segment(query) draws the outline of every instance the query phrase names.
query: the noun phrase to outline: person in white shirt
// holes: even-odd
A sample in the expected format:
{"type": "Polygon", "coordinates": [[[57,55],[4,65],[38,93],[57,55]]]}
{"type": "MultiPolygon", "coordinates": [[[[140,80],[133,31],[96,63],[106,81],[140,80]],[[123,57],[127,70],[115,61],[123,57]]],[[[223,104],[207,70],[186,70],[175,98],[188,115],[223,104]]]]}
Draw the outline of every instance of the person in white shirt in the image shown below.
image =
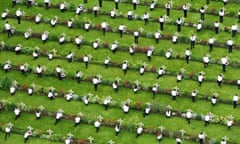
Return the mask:
{"type": "Polygon", "coordinates": [[[72,137],[68,136],[65,140],[64,144],[72,144],[73,142],[72,137]]]}
{"type": "Polygon", "coordinates": [[[176,140],[177,144],[182,144],[182,142],[181,138],[177,137],[176,140]]]}
{"type": "Polygon", "coordinates": [[[137,0],[132,0],[133,8],[133,10],[136,10],[138,2],[137,0]]]}
{"type": "Polygon", "coordinates": [[[93,9],[94,13],[94,16],[97,17],[99,9],[98,6],[94,5],[93,9]]]}
{"type": "Polygon", "coordinates": [[[6,73],[10,71],[11,67],[12,67],[10,62],[6,62],[3,67],[3,68],[5,72],[6,73]]]}
{"type": "Polygon", "coordinates": [[[60,8],[61,12],[65,12],[67,3],[66,2],[62,2],[60,5],[59,10],[60,8]]]}
{"type": "Polygon", "coordinates": [[[16,55],[20,54],[22,47],[21,43],[20,45],[19,43],[15,48],[14,50],[16,54],[16,55]]]}
{"type": "Polygon", "coordinates": [[[229,39],[227,40],[228,52],[231,53],[233,49],[233,45],[234,43],[232,39],[229,39]]]}
{"type": "Polygon", "coordinates": [[[106,21],[103,21],[101,24],[102,32],[103,30],[103,34],[105,37],[105,35],[108,25],[106,21]]]}
{"type": "Polygon", "coordinates": [[[140,75],[143,75],[145,71],[145,67],[146,66],[142,65],[139,70],[140,75]]]}
{"type": "Polygon", "coordinates": [[[172,43],[175,44],[177,43],[178,38],[177,34],[174,34],[172,38],[172,43]]]}
{"type": "Polygon", "coordinates": [[[81,79],[81,72],[77,70],[75,74],[75,78],[76,78],[78,83],[80,83],[81,79]]]}
{"type": "Polygon", "coordinates": [[[28,143],[27,142],[29,138],[32,134],[32,130],[27,130],[29,131],[25,132],[24,137],[24,143],[28,143]]]}
{"type": "Polygon", "coordinates": [[[53,52],[51,52],[48,54],[48,58],[50,61],[53,60],[54,56],[53,52]]]}
{"type": "Polygon", "coordinates": [[[45,9],[49,9],[51,0],[44,0],[45,5],[45,9]]]}
{"type": "Polygon", "coordinates": [[[118,92],[118,81],[114,81],[112,84],[112,86],[115,92],[118,92]]]}
{"type": "Polygon", "coordinates": [[[223,75],[221,74],[220,73],[217,77],[217,83],[219,87],[221,87],[223,79],[223,75]]]}
{"type": "Polygon", "coordinates": [[[12,125],[8,125],[5,129],[5,139],[6,141],[9,136],[10,138],[10,134],[12,129],[12,125]]]}
{"type": "Polygon", "coordinates": [[[190,58],[191,52],[189,48],[188,47],[185,51],[185,56],[186,62],[188,65],[190,58]]]}
{"type": "Polygon", "coordinates": [[[25,75],[26,76],[27,71],[28,73],[28,66],[26,64],[22,64],[21,66],[20,64],[20,69],[22,73],[22,75],[25,75]]]}
{"type": "Polygon", "coordinates": [[[143,132],[143,127],[142,126],[138,126],[137,129],[136,134],[136,138],[138,138],[143,132]]]}
{"type": "Polygon", "coordinates": [[[228,130],[230,130],[233,124],[233,122],[232,118],[228,118],[227,123],[228,130]]]}
{"type": "Polygon", "coordinates": [[[69,102],[73,99],[73,93],[69,93],[65,95],[66,100],[69,102]]]}
{"type": "Polygon", "coordinates": [[[76,9],[75,13],[78,15],[80,15],[80,14],[83,10],[84,9],[82,4],[80,4],[76,9]]]}
{"type": "Polygon", "coordinates": [[[39,54],[38,50],[34,50],[32,55],[33,55],[34,60],[36,60],[38,58],[39,54]]]}
{"type": "Polygon", "coordinates": [[[217,102],[217,96],[214,95],[211,99],[211,102],[212,106],[215,106],[217,102]]]}
{"type": "Polygon", "coordinates": [[[138,31],[134,31],[133,33],[134,39],[134,43],[137,44],[138,44],[138,40],[140,35],[140,32],[138,31]]]}
{"type": "Polygon", "coordinates": [[[200,18],[203,22],[205,18],[205,8],[202,6],[199,11],[200,11],[200,18]]]}
{"type": "Polygon", "coordinates": [[[130,107],[128,103],[125,103],[122,107],[123,112],[126,114],[128,114],[130,107]]]}
{"type": "Polygon", "coordinates": [[[200,85],[200,88],[204,79],[204,75],[201,71],[198,76],[199,87],[200,85]]]}
{"type": "Polygon", "coordinates": [[[208,55],[204,55],[203,57],[203,61],[204,67],[205,69],[207,67],[210,61],[210,59],[208,55]]]}
{"type": "Polygon", "coordinates": [[[108,108],[111,102],[111,98],[107,97],[103,102],[103,103],[105,110],[108,110],[108,108]]]}
{"type": "Polygon", "coordinates": [[[126,75],[128,67],[128,64],[125,60],[122,65],[122,69],[124,73],[124,75],[126,75]]]}
{"type": "Polygon", "coordinates": [[[164,68],[162,67],[160,67],[158,71],[157,79],[158,79],[163,76],[166,72],[164,68]]]}
{"type": "Polygon", "coordinates": [[[186,113],[186,119],[188,124],[190,124],[192,117],[192,111],[190,110],[189,109],[186,113]]]}
{"type": "Polygon", "coordinates": [[[115,53],[118,47],[118,42],[116,40],[111,46],[111,50],[114,54],[115,53]]]}
{"type": "Polygon", "coordinates": [[[151,46],[147,51],[147,57],[150,62],[151,60],[151,59],[153,52],[153,48],[151,46]]]}
{"type": "Polygon", "coordinates": [[[16,120],[20,117],[21,113],[21,110],[19,108],[15,107],[14,109],[15,119],[16,120]]]}
{"type": "Polygon", "coordinates": [[[168,108],[165,113],[165,116],[168,118],[170,118],[172,115],[171,109],[168,108]]]}
{"type": "Polygon", "coordinates": [[[41,112],[42,111],[38,110],[35,112],[36,120],[39,120],[41,117],[41,112]]]}
{"type": "Polygon", "coordinates": [[[35,23],[38,24],[41,22],[42,15],[39,13],[40,14],[36,15],[35,19],[35,23]]]}
{"type": "Polygon", "coordinates": [[[110,15],[110,17],[114,19],[116,16],[116,9],[112,9],[114,10],[111,10],[110,15]]]}
{"type": "Polygon", "coordinates": [[[226,66],[229,64],[228,59],[226,56],[221,58],[222,70],[224,72],[226,72],[226,66]]]}
{"type": "Polygon", "coordinates": [[[27,41],[30,37],[31,35],[32,34],[30,30],[26,30],[28,31],[24,32],[24,37],[27,41]]]}
{"type": "Polygon", "coordinates": [[[240,22],[240,8],[238,11],[238,22],[240,22]]]}
{"type": "Polygon", "coordinates": [[[216,21],[214,23],[215,30],[215,34],[218,34],[219,32],[219,23],[220,22],[216,21]]]}
{"type": "Polygon", "coordinates": [[[75,125],[74,123],[74,127],[76,127],[80,124],[81,118],[80,116],[76,116],[74,119],[75,125]]]}
{"type": "Polygon", "coordinates": [[[139,90],[140,89],[139,85],[135,83],[133,87],[133,92],[136,94],[139,90]]]}
{"type": "Polygon", "coordinates": [[[165,57],[168,59],[170,59],[172,55],[172,53],[171,49],[168,49],[166,53],[165,52],[165,57]]]}
{"type": "Polygon", "coordinates": [[[159,19],[160,26],[160,30],[163,31],[164,27],[164,24],[165,20],[163,16],[160,16],[159,19]]]}
{"type": "Polygon", "coordinates": [[[174,88],[174,89],[171,90],[171,92],[172,100],[176,100],[176,97],[179,96],[179,91],[178,90],[174,88]]]}
{"type": "Polygon", "coordinates": [[[193,33],[190,38],[190,47],[192,50],[195,46],[196,37],[193,33]]]}
{"type": "Polygon", "coordinates": [[[16,11],[16,15],[18,22],[18,24],[21,24],[21,17],[23,14],[23,13],[20,8],[16,11]]]}
{"type": "Polygon", "coordinates": [[[43,71],[40,65],[39,64],[36,68],[36,72],[38,76],[38,78],[41,78],[42,77],[42,73],[43,71]]]}
{"type": "Polygon", "coordinates": [[[179,18],[176,20],[177,26],[177,31],[180,32],[181,32],[181,26],[182,22],[181,18],[179,18]]]}
{"type": "Polygon", "coordinates": [[[160,43],[159,42],[160,37],[161,39],[161,34],[159,29],[158,31],[156,31],[154,35],[156,44],[160,43]]]}
{"type": "Polygon", "coordinates": [[[33,92],[33,87],[31,85],[27,90],[29,96],[32,96],[33,92]]]}
{"type": "Polygon", "coordinates": [[[149,13],[145,12],[143,16],[144,24],[147,25],[149,20],[149,13]]]}
{"type": "Polygon", "coordinates": [[[7,20],[4,26],[6,31],[7,31],[8,37],[11,37],[13,34],[11,30],[11,26],[8,22],[7,20]]]}
{"type": "Polygon", "coordinates": [[[171,3],[169,2],[168,1],[165,5],[166,11],[166,15],[169,16],[170,16],[171,3]]]}
{"type": "Polygon", "coordinates": [[[53,100],[54,96],[54,93],[52,89],[50,89],[48,93],[48,95],[47,95],[50,100],[53,100]]]}
{"type": "Polygon", "coordinates": [[[98,133],[101,125],[101,122],[98,120],[94,122],[94,126],[96,129],[97,134],[98,133]]]}
{"type": "Polygon", "coordinates": [[[101,82],[99,81],[101,80],[97,79],[96,75],[92,80],[94,86],[94,90],[97,91],[98,84],[101,82]]]}
{"type": "Polygon", "coordinates": [[[50,23],[52,27],[56,27],[55,26],[58,20],[58,17],[56,15],[53,19],[52,18],[50,23]]]}
{"type": "Polygon", "coordinates": [[[187,4],[184,4],[182,8],[184,13],[184,16],[186,19],[188,10],[189,9],[187,4]]]}
{"type": "Polygon", "coordinates": [[[205,139],[205,136],[203,132],[201,132],[201,134],[200,132],[198,136],[199,142],[199,144],[203,144],[205,139]]]}
{"type": "Polygon", "coordinates": [[[48,39],[48,32],[44,32],[41,36],[41,41],[42,39],[43,43],[47,43],[46,42],[48,39]]]}
{"type": "Polygon", "coordinates": [[[155,99],[155,97],[158,92],[158,87],[155,83],[152,88],[152,99],[155,99]]]}
{"type": "Polygon", "coordinates": [[[56,116],[55,125],[60,121],[63,116],[63,112],[61,111],[57,111],[56,116]]]}
{"type": "Polygon", "coordinates": [[[180,83],[183,77],[183,75],[180,71],[177,75],[177,84],[179,81],[180,83]]]}
{"type": "Polygon", "coordinates": [[[223,137],[220,143],[221,144],[227,144],[227,140],[224,138],[223,137]]]}
{"type": "Polygon", "coordinates": [[[191,94],[192,102],[195,102],[196,100],[197,92],[198,94],[197,90],[193,90],[191,94]]]}
{"type": "Polygon", "coordinates": [[[236,34],[238,29],[238,26],[235,24],[233,24],[231,28],[232,32],[232,36],[233,38],[236,34]]]}
{"type": "Polygon", "coordinates": [[[115,9],[119,9],[119,1],[121,0],[114,0],[115,4],[115,9]]]}
{"type": "Polygon", "coordinates": [[[68,28],[72,28],[73,26],[73,20],[71,19],[69,19],[67,23],[68,28]]]}
{"type": "Polygon", "coordinates": [[[82,36],[76,36],[75,39],[75,44],[76,44],[78,49],[80,49],[80,48],[82,41],[82,36]]]}
{"type": "Polygon", "coordinates": [[[13,96],[16,92],[16,86],[12,85],[10,88],[10,95],[13,96]]]}
{"type": "Polygon", "coordinates": [[[83,101],[86,106],[90,103],[89,102],[90,96],[88,94],[87,96],[83,98],[83,101]]]}
{"type": "Polygon", "coordinates": [[[237,83],[237,88],[240,89],[240,78],[238,78],[237,82],[236,85],[237,83]]]}
{"type": "Polygon", "coordinates": [[[151,106],[148,104],[147,103],[145,110],[144,108],[143,117],[146,117],[148,114],[149,116],[149,114],[151,110],[151,106]]]}
{"type": "Polygon", "coordinates": [[[120,132],[121,127],[120,124],[116,124],[115,129],[115,136],[118,136],[120,132]]]}
{"type": "Polygon", "coordinates": [[[204,117],[204,121],[205,125],[204,123],[205,127],[209,125],[211,120],[211,113],[207,113],[204,117]]]}
{"type": "Polygon", "coordinates": [[[223,23],[223,18],[225,14],[225,12],[223,8],[221,8],[219,12],[219,22],[222,23],[223,23]]]}
{"type": "Polygon", "coordinates": [[[65,34],[61,34],[60,38],[59,39],[59,43],[60,45],[64,44],[65,40],[65,34]]]}
{"type": "Polygon", "coordinates": [[[62,69],[61,69],[60,65],[58,65],[55,70],[57,74],[58,79],[61,80],[61,73],[62,69]]]}
{"type": "Polygon", "coordinates": [[[202,23],[200,22],[199,21],[196,27],[198,33],[199,32],[200,32],[202,28],[202,23]]]}
{"type": "Polygon", "coordinates": [[[134,44],[130,46],[129,49],[129,53],[130,55],[134,55],[135,51],[135,47],[136,47],[134,44]]]}
{"type": "Polygon", "coordinates": [[[95,40],[93,43],[93,48],[96,49],[98,48],[100,44],[99,41],[100,40],[95,40]]]}
{"type": "Polygon", "coordinates": [[[106,57],[104,61],[104,64],[105,68],[109,68],[108,67],[110,63],[110,58],[108,57],[106,57]]]}
{"type": "Polygon", "coordinates": [[[154,0],[152,0],[151,4],[150,5],[150,11],[153,11],[155,7],[155,3],[156,4],[154,0]]]}
{"type": "Polygon", "coordinates": [[[214,37],[210,37],[208,41],[209,48],[209,52],[212,52],[214,43],[215,41],[214,37]]]}
{"type": "Polygon", "coordinates": [[[5,9],[1,15],[1,18],[4,20],[7,18],[9,10],[7,8],[6,11],[5,9]]]}
{"type": "Polygon", "coordinates": [[[35,0],[27,0],[27,8],[32,7],[32,5],[34,1],[35,0]]]}
{"type": "Polygon", "coordinates": [[[90,28],[90,22],[88,20],[84,25],[84,29],[88,32],[90,28]]]}
{"type": "Polygon", "coordinates": [[[127,16],[128,14],[128,20],[132,20],[133,18],[133,12],[132,11],[128,11],[127,16]]]}
{"type": "Polygon", "coordinates": [[[73,52],[71,50],[66,57],[69,63],[73,62],[73,52]]]}
{"type": "Polygon", "coordinates": [[[233,104],[233,108],[236,109],[238,104],[238,100],[239,100],[238,94],[235,94],[233,97],[233,101],[232,99],[233,104]]]}
{"type": "Polygon", "coordinates": [[[123,33],[124,33],[126,29],[125,25],[121,24],[120,24],[118,29],[120,34],[121,39],[123,35],[123,33]]]}

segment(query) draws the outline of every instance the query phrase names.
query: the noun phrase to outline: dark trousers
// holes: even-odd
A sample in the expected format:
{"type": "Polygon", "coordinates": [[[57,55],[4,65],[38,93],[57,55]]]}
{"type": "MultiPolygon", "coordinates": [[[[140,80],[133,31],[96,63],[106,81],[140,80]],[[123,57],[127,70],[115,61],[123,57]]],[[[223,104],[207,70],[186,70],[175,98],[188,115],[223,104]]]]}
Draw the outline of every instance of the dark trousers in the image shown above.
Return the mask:
{"type": "Polygon", "coordinates": [[[181,24],[178,24],[177,27],[177,31],[180,32],[181,32],[181,24]]]}
{"type": "Polygon", "coordinates": [[[125,69],[123,70],[124,74],[125,76],[127,72],[127,69],[125,69]]]}
{"type": "Polygon", "coordinates": [[[156,93],[157,92],[152,92],[152,99],[155,99],[156,93]]]}
{"type": "Polygon", "coordinates": [[[76,77],[78,83],[80,83],[80,77],[76,77]]]}
{"type": "Polygon", "coordinates": [[[115,9],[119,9],[119,3],[117,2],[115,2],[115,9]]]}
{"type": "Polygon", "coordinates": [[[222,83],[222,81],[217,81],[218,86],[221,87],[222,83]]]}
{"type": "Polygon", "coordinates": [[[25,138],[24,139],[24,143],[26,143],[28,141],[29,137],[25,138]]]}
{"type": "Polygon", "coordinates": [[[209,52],[212,52],[213,48],[213,44],[209,44],[209,52]]]}
{"type": "Polygon", "coordinates": [[[120,132],[118,131],[116,131],[115,134],[115,136],[118,136],[120,132]]]}
{"type": "Polygon", "coordinates": [[[15,120],[17,120],[20,116],[21,114],[17,115],[15,115],[15,120]]]}
{"type": "Polygon", "coordinates": [[[205,69],[208,65],[209,64],[204,62],[204,67],[205,69]]]}
{"type": "Polygon", "coordinates": [[[205,14],[203,13],[200,14],[200,19],[203,20],[205,19],[205,14]]]}
{"type": "Polygon", "coordinates": [[[172,96],[172,100],[176,101],[174,100],[176,100],[176,96],[172,96]]]}
{"type": "Polygon", "coordinates": [[[188,124],[190,124],[191,120],[191,118],[186,118],[188,124]]]}
{"type": "Polygon", "coordinates": [[[159,38],[155,38],[156,45],[157,44],[159,43],[159,38]]]}
{"type": "Polygon", "coordinates": [[[104,37],[105,36],[106,30],[106,28],[102,28],[103,32],[104,37]]]}
{"type": "Polygon", "coordinates": [[[164,23],[162,22],[160,22],[160,30],[163,30],[164,28],[164,23]]]}
{"type": "Polygon", "coordinates": [[[105,104],[104,106],[105,110],[108,110],[109,104],[105,104]]]}
{"type": "Polygon", "coordinates": [[[190,43],[190,47],[191,49],[195,47],[195,41],[191,41],[190,43]]]}
{"type": "Polygon", "coordinates": [[[85,68],[88,69],[88,62],[85,62],[85,68]]]}
{"type": "Polygon", "coordinates": [[[45,9],[49,9],[49,3],[45,3],[45,9]]]}
{"type": "Polygon", "coordinates": [[[32,7],[32,3],[33,2],[29,1],[27,3],[27,8],[32,7]]]}
{"type": "Polygon", "coordinates": [[[5,141],[9,136],[10,138],[10,131],[9,133],[5,132],[5,141]]]}
{"type": "Polygon", "coordinates": [[[183,10],[184,14],[185,19],[187,16],[187,10],[183,10]]]}
{"type": "Polygon", "coordinates": [[[97,86],[99,85],[95,84],[94,85],[94,90],[97,91],[97,86]]]}
{"type": "Polygon", "coordinates": [[[238,30],[232,30],[232,37],[234,37],[236,35],[237,31],[238,30]]]}
{"type": "Polygon", "coordinates": [[[94,16],[97,17],[97,13],[99,12],[95,11],[94,12],[94,16]]]}
{"type": "Polygon", "coordinates": [[[42,73],[39,73],[37,74],[39,79],[40,78],[42,77],[42,73]]]}
{"type": "Polygon", "coordinates": [[[138,36],[134,36],[134,41],[137,45],[138,43],[138,39],[139,37],[138,36]]]}
{"type": "Polygon", "coordinates": [[[96,132],[98,133],[100,128],[101,127],[96,127],[96,132]]]}
{"type": "Polygon", "coordinates": [[[223,16],[219,16],[219,22],[221,22],[222,24],[223,20],[223,16]]]}
{"type": "Polygon", "coordinates": [[[209,125],[210,124],[209,121],[205,121],[205,126],[209,125]]]}
{"type": "Polygon", "coordinates": [[[199,144],[203,144],[203,139],[199,139],[199,144]]]}
{"type": "Polygon", "coordinates": [[[56,119],[55,122],[55,126],[60,120],[62,119],[56,119]]]}
{"type": "Polygon", "coordinates": [[[195,98],[196,100],[195,96],[192,96],[192,102],[195,102],[195,98]]]}
{"type": "Polygon", "coordinates": [[[16,5],[16,0],[13,0],[12,3],[12,7],[13,9],[16,5]]]}
{"type": "Polygon", "coordinates": [[[77,123],[76,124],[75,122],[74,127],[76,127],[81,123],[79,122],[77,123]]]}
{"type": "Polygon", "coordinates": [[[170,8],[166,8],[166,15],[169,16],[170,16],[170,8]]]}
{"type": "Polygon", "coordinates": [[[226,65],[224,64],[222,64],[222,71],[225,72],[226,72],[226,65]]]}
{"type": "Polygon", "coordinates": [[[88,1],[89,0],[84,0],[84,3],[87,3],[88,1]]]}
{"type": "Polygon", "coordinates": [[[232,46],[228,46],[228,52],[231,53],[232,52],[233,46],[231,45],[232,46]]]}
{"type": "Polygon", "coordinates": [[[144,24],[147,25],[148,23],[148,19],[144,19],[144,24]]]}
{"type": "Polygon", "coordinates": [[[215,33],[218,34],[219,32],[219,27],[215,27],[215,33]]]}
{"type": "Polygon", "coordinates": [[[206,4],[208,5],[210,1],[211,0],[206,0],[206,4]]]}
{"type": "Polygon", "coordinates": [[[99,7],[102,7],[102,0],[99,0],[99,7]]]}
{"type": "Polygon", "coordinates": [[[121,39],[123,35],[123,30],[119,30],[120,35],[121,39]]]}
{"type": "Polygon", "coordinates": [[[186,62],[188,65],[190,58],[190,56],[186,56],[185,59],[186,57],[186,62]]]}
{"type": "Polygon", "coordinates": [[[137,4],[135,3],[133,3],[133,9],[136,10],[137,4]]]}
{"type": "Polygon", "coordinates": [[[11,37],[13,35],[11,31],[12,30],[7,30],[8,36],[9,37],[11,37]]]}
{"type": "Polygon", "coordinates": [[[233,101],[233,107],[234,109],[237,108],[237,101],[233,101]]]}

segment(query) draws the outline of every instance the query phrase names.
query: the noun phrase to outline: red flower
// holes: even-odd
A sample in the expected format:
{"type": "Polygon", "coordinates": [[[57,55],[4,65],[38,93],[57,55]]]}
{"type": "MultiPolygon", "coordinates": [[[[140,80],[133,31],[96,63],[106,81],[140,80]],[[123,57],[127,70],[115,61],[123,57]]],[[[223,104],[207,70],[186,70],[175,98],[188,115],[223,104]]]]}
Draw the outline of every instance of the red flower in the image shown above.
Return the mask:
{"type": "Polygon", "coordinates": [[[26,84],[23,84],[22,87],[23,91],[27,91],[28,88],[26,84]]]}

